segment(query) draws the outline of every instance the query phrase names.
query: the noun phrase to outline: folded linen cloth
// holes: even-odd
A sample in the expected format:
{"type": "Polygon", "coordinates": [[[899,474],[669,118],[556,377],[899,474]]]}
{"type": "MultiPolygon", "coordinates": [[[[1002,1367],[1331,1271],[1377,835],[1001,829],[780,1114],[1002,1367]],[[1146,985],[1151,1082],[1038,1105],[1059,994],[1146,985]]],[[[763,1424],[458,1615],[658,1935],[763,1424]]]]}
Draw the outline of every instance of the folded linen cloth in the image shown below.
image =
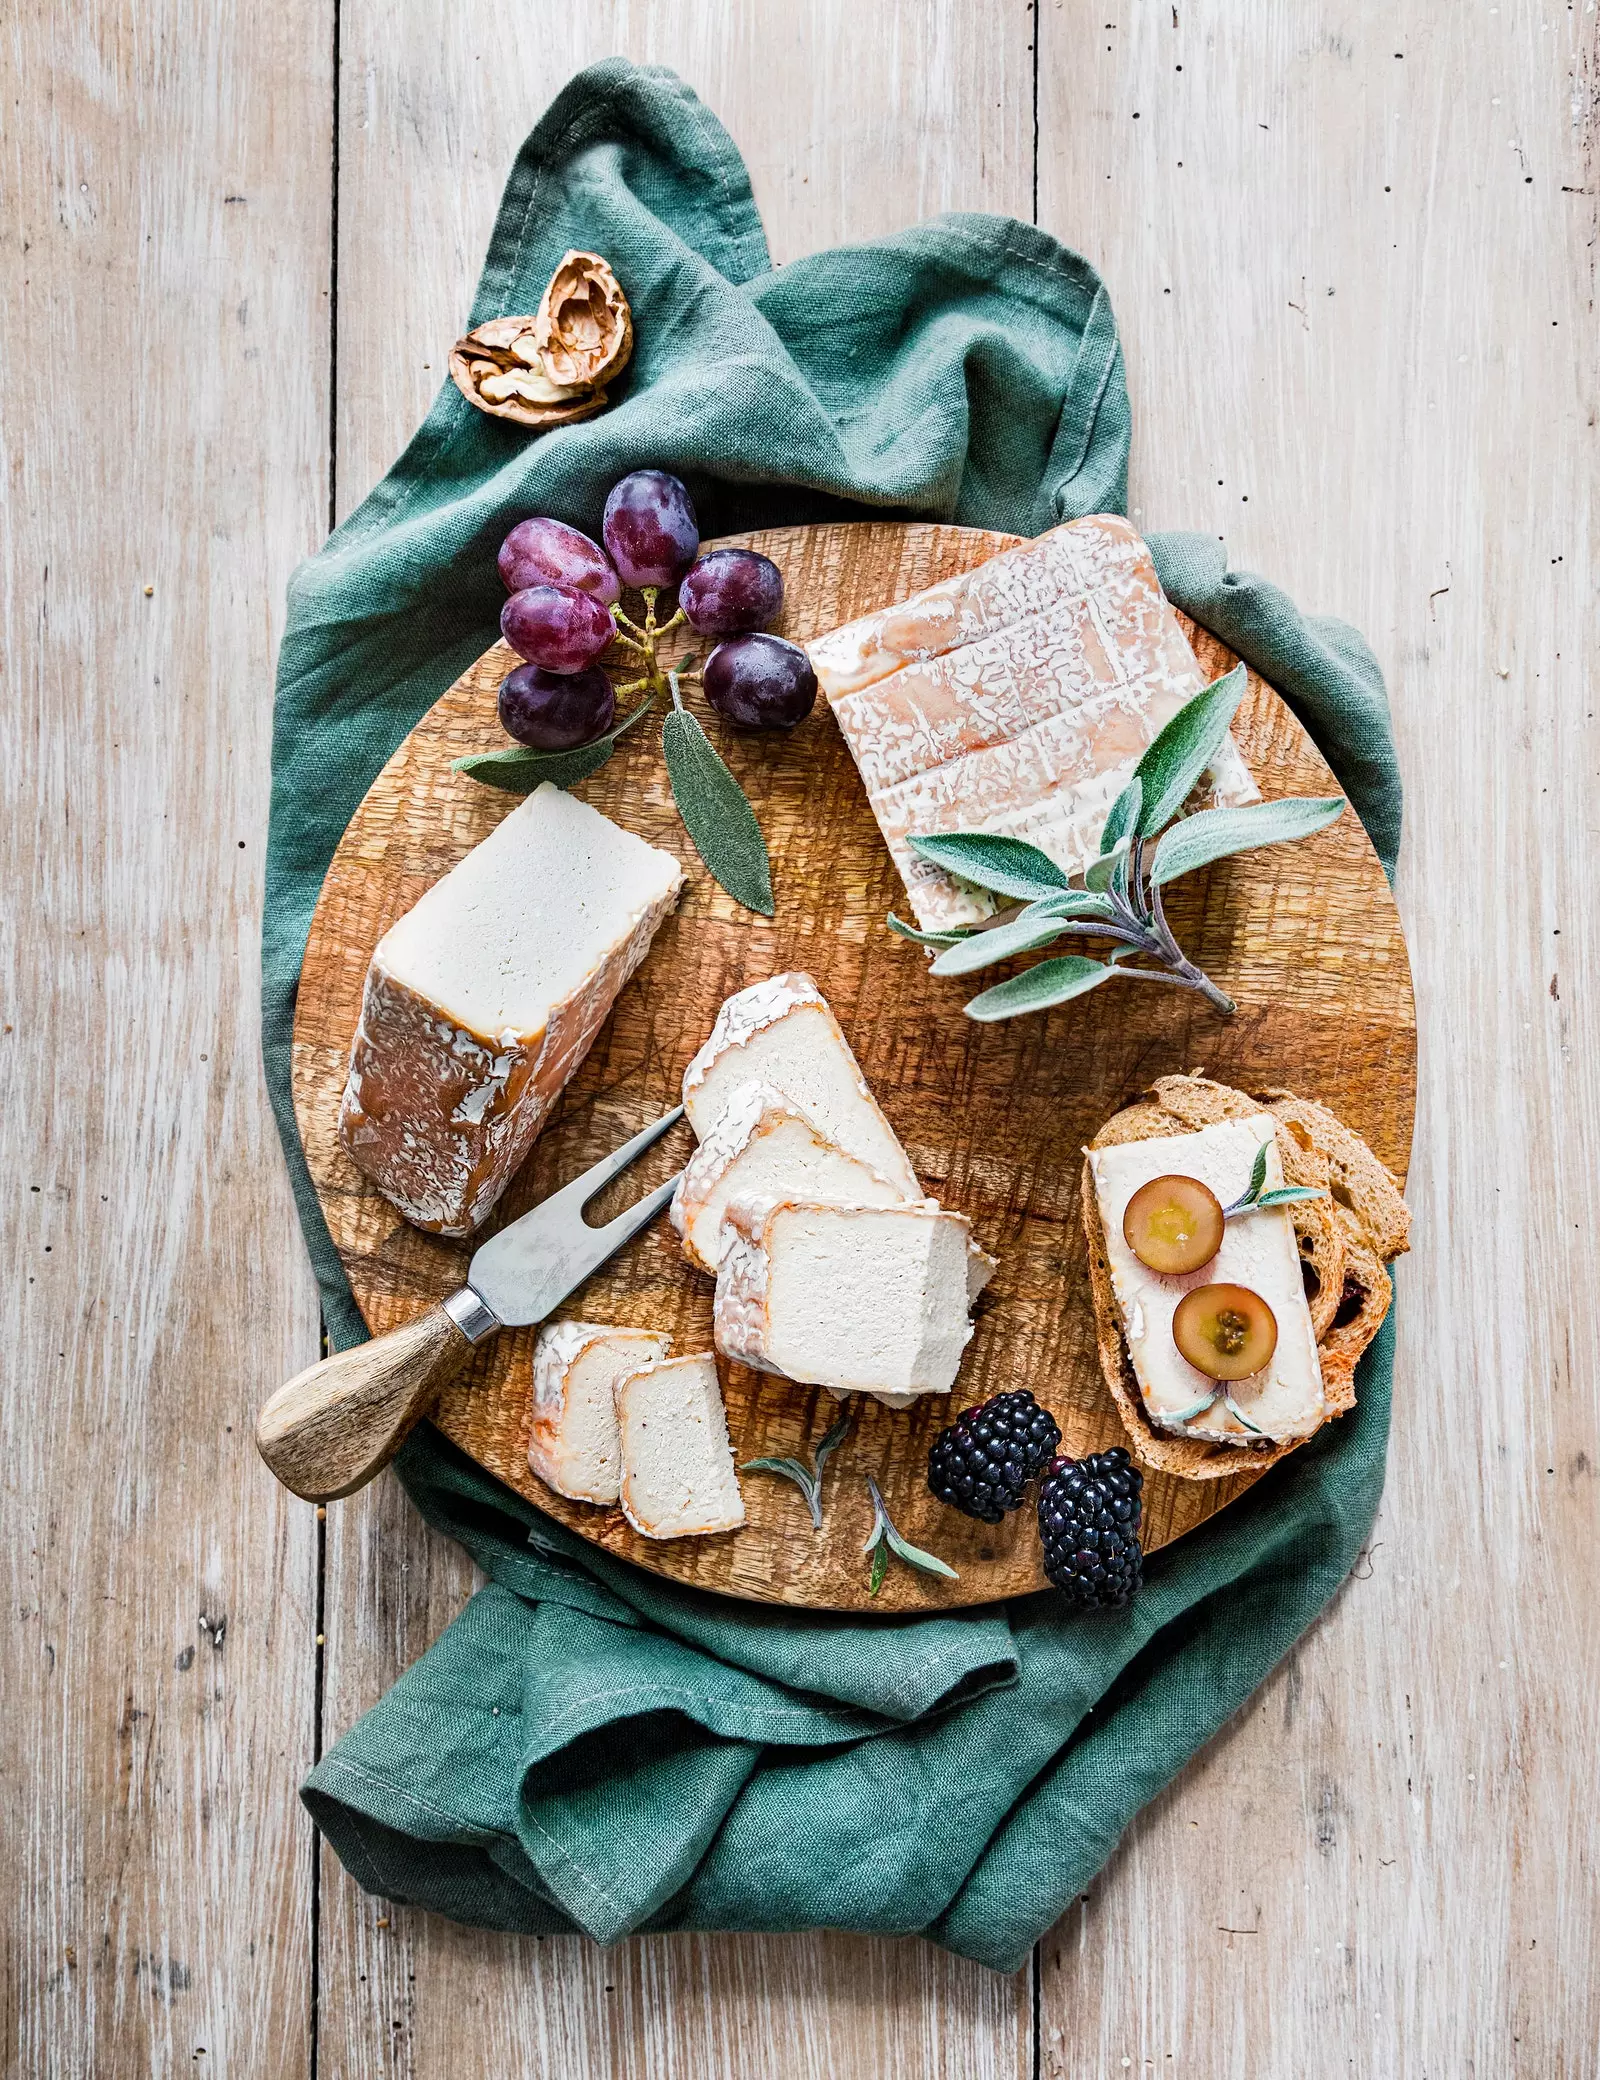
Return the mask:
{"type": "MultiPolygon", "coordinates": [[[[1393,1317],[1359,1368],[1360,1405],[1204,1529],[1149,1562],[1147,1587],[1126,1612],[1072,1617],[1051,1594],[930,1618],[848,1618],[736,1604],[661,1581],[591,1548],[480,1470],[424,1425],[395,1466],[428,1521],[464,1543],[492,1579],[432,1648],[321,1760],[302,1795],[345,1864],[367,1889],[485,1926],[618,1937],[636,1928],[913,1931],[1009,1971],[1098,1869],[1133,1815],[1239,1705],[1336,1590],[1367,1534],[1381,1493],[1392,1371],[1393,1317]]],[[[636,357],[606,414],[537,439],[476,412],[448,385],[393,471],[293,580],[278,679],[263,962],[264,1059],[331,1338],[342,1348],[366,1333],[316,1204],[293,1119],[289,1060],[294,1000],[311,912],[338,838],[380,766],[433,701],[493,639],[502,595],[493,552],[513,519],[546,512],[593,531],[609,484],[645,462],[687,478],[707,537],[753,526],[902,513],[1033,534],[1065,518],[1124,507],[1130,426],[1120,349],[1105,289],[1089,265],[1025,223],[962,215],[772,270],[742,160],[715,118],[670,72],[611,60],[577,76],[518,155],[495,228],[472,318],[530,310],[569,246],[605,253],[633,301],[636,357]]],[[[1354,630],[1306,617],[1264,581],[1231,572],[1215,538],[1167,534],[1151,542],[1169,595],[1274,680],[1323,748],[1392,873],[1401,797],[1380,672],[1354,630]]]]}

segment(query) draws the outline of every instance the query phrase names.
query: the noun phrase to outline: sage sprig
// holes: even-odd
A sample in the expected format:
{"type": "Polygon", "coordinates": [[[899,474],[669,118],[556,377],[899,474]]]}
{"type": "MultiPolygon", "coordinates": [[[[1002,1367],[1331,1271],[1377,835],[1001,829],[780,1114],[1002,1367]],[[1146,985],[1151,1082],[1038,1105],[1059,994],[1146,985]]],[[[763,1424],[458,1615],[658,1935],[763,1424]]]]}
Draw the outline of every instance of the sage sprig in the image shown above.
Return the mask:
{"type": "Polygon", "coordinates": [[[792,1481],[801,1490],[810,1512],[814,1530],[822,1527],[822,1480],[827,1460],[847,1436],[853,1427],[855,1410],[847,1408],[816,1445],[809,1466],[797,1457],[760,1457],[741,1463],[740,1473],[759,1471],[774,1474],[792,1481]]]}
{"type": "Polygon", "coordinates": [[[1257,1152],[1249,1185],[1244,1193],[1222,1209],[1224,1219],[1255,1210],[1276,1206],[1281,1206],[1326,1197],[1326,1192],[1320,1188],[1284,1186],[1264,1191],[1270,1143],[1263,1143],[1257,1152]]]}
{"type": "Polygon", "coordinates": [[[630,655],[637,675],[615,688],[619,698],[642,692],[646,698],[619,723],[589,743],[564,752],[542,752],[521,746],[453,760],[452,769],[484,784],[525,795],[547,780],[566,788],[598,771],[609,759],[618,739],[662,699],[671,703],[663,729],[662,748],[675,803],[689,835],[709,872],[733,899],[767,917],[774,915],[769,857],[755,812],[733,774],[716,752],[699,721],[683,704],[682,687],[702,683],[693,661],[668,669],[659,657],[662,641],[688,620],[681,608],[659,626],[656,617],[658,587],[645,587],[645,621],[636,623],[616,604],[609,609],[616,631],[613,644],[630,655]]]}
{"type": "MultiPolygon", "coordinates": [[[[1075,883],[1045,852],[1021,839],[982,832],[954,832],[911,839],[914,851],[967,882],[1024,906],[990,925],[924,934],[891,917],[890,928],[938,951],[930,972],[943,977],[965,974],[1043,947],[1068,934],[1112,941],[1106,959],[1059,955],[982,992],[964,1007],[977,1022],[992,1022],[1060,1005],[1118,976],[1192,989],[1222,1015],[1232,1015],[1235,1004],[1178,946],[1165,914],[1161,889],[1173,880],[1235,853],[1310,836],[1335,821],[1345,808],[1344,798],[1295,798],[1230,809],[1203,810],[1179,819],[1179,812],[1220,748],[1247,687],[1243,663],[1187,702],[1152,741],[1106,817],[1098,853],[1075,883]]],[[[1288,1203],[1281,1196],[1251,1203],[1288,1203]]]]}
{"type": "Polygon", "coordinates": [[[940,1558],[905,1541],[892,1524],[875,1481],[868,1475],[866,1481],[874,1508],[874,1525],[861,1551],[872,1555],[868,1595],[877,1596],[886,1574],[891,1553],[905,1563],[920,1571],[953,1580],[959,1580],[958,1572],[940,1558]]]}

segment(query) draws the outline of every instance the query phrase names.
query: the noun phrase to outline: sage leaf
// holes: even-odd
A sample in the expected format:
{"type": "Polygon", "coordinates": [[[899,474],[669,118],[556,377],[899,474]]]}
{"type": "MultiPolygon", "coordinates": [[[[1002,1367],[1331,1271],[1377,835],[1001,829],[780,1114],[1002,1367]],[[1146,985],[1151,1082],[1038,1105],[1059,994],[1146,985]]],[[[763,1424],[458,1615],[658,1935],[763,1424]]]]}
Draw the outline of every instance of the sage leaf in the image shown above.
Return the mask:
{"type": "Polygon", "coordinates": [[[1246,670],[1242,663],[1187,702],[1147,747],[1134,774],[1141,784],[1142,799],[1135,825],[1135,835],[1152,837],[1174,818],[1222,743],[1248,684],[1246,670]]]}
{"type": "Polygon", "coordinates": [[[649,696],[609,731],[592,742],[564,752],[544,752],[521,746],[463,757],[452,761],[452,771],[501,790],[526,795],[548,780],[565,789],[598,770],[608,761],[617,740],[646,714],[653,705],[653,696],[649,696]]]}
{"type": "Polygon", "coordinates": [[[944,947],[959,943],[971,935],[970,928],[959,928],[944,932],[926,932],[908,925],[890,912],[886,921],[889,928],[899,935],[924,946],[944,947]]]}
{"type": "Polygon", "coordinates": [[[1049,1009],[1075,998],[1111,979],[1118,972],[1113,965],[1073,954],[1048,960],[979,994],[964,1007],[967,1016],[978,1022],[994,1022],[1027,1013],[1049,1009]]]}
{"type": "Polygon", "coordinates": [[[1112,851],[1122,838],[1134,833],[1142,807],[1143,789],[1137,770],[1111,807],[1101,835],[1099,849],[1102,854],[1112,851]]]}
{"type": "Polygon", "coordinates": [[[885,1515],[884,1523],[886,1543],[897,1557],[921,1571],[953,1580],[960,1580],[957,1571],[939,1557],[915,1546],[904,1540],[885,1515]]]}
{"type": "Polygon", "coordinates": [[[1232,1395],[1225,1393],[1223,1397],[1227,1408],[1243,1426],[1247,1430],[1258,1436],[1266,1436],[1266,1431],[1245,1415],[1232,1395]]]}
{"type": "Polygon", "coordinates": [[[991,833],[957,832],[911,838],[911,849],[964,880],[999,894],[1026,899],[1041,897],[1068,888],[1067,877],[1048,855],[1025,841],[991,833]]]}
{"type": "Polygon", "coordinates": [[[1336,820],[1346,805],[1343,797],[1297,798],[1260,803],[1240,808],[1201,811],[1179,822],[1161,836],[1150,875],[1155,885],[1162,885],[1229,855],[1264,846],[1301,839],[1316,833],[1336,820]]]}
{"type": "Polygon", "coordinates": [[[866,1479],[874,1510],[873,1528],[862,1550],[873,1554],[868,1594],[876,1596],[886,1573],[890,1551],[906,1563],[920,1571],[959,1581],[958,1573],[939,1557],[914,1546],[902,1538],[893,1525],[876,1484],[870,1475],[866,1479]]]}
{"type": "Polygon", "coordinates": [[[824,1435],[817,1445],[813,1455],[815,1473],[819,1488],[827,1460],[852,1430],[855,1420],[855,1409],[847,1408],[824,1435]]]}
{"type": "Polygon", "coordinates": [[[691,840],[713,878],[737,903],[770,918],[775,911],[767,850],[754,811],[738,783],[711,744],[695,716],[677,706],[665,716],[663,750],[674,799],[691,840]]]}
{"type": "MultiPolygon", "coordinates": [[[[1129,856],[1130,844],[1125,837],[1111,849],[1090,863],[1084,874],[1086,889],[1093,893],[1102,893],[1110,887],[1116,874],[1119,863],[1125,864],[1129,856]]],[[[1106,914],[1111,914],[1109,905],[1106,914]]]]}
{"type": "Polygon", "coordinates": [[[874,1541],[872,1562],[869,1577],[869,1595],[875,1597],[879,1592],[887,1572],[889,1560],[889,1551],[886,1543],[881,1538],[874,1541]]]}
{"type": "Polygon", "coordinates": [[[1246,1199],[1252,1201],[1258,1199],[1265,1184],[1268,1158],[1268,1143],[1263,1143],[1258,1149],[1254,1162],[1246,1199]]]}
{"type": "Polygon", "coordinates": [[[1262,1193],[1254,1203],[1256,1207],[1262,1208],[1299,1203],[1326,1197],[1327,1193],[1322,1188],[1284,1187],[1262,1193]]]}
{"type": "Polygon", "coordinates": [[[811,1515],[814,1529],[821,1529],[820,1486],[810,1471],[797,1460],[791,1458],[761,1457],[739,1464],[739,1473],[767,1472],[790,1480],[801,1490],[811,1515]]]}
{"type": "Polygon", "coordinates": [[[1092,920],[1109,923],[1114,921],[1114,913],[1110,905],[1100,894],[1085,890],[1069,889],[1057,895],[1041,899],[1030,905],[1026,914],[1040,918],[1049,917],[1071,920],[1092,920]]]}
{"type": "Polygon", "coordinates": [[[931,963],[930,974],[943,977],[965,974],[1050,943],[1062,935],[1067,926],[1060,919],[1034,916],[1029,909],[1007,923],[978,931],[946,949],[931,963]]]}

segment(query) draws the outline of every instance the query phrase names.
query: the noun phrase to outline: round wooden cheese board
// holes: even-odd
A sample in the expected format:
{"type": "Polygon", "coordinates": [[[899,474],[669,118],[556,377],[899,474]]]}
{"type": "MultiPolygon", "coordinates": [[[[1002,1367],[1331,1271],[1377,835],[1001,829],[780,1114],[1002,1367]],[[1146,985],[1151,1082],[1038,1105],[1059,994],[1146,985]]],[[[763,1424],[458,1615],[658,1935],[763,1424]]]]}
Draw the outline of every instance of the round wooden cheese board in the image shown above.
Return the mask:
{"type": "MultiPolygon", "coordinates": [[[[662,1575],[733,1596],[816,1608],[892,1612],[979,1603],[1045,1587],[1031,1508],[991,1529],[936,1503],[925,1485],[928,1444],[959,1408],[1025,1386],[1055,1412],[1072,1455],[1127,1441],[1098,1367],[1078,1201],[1082,1146],[1109,1115],[1165,1073],[1198,1069],[1245,1088],[1285,1084],[1332,1107],[1404,1178],[1415,1108],[1415,1014],[1404,936],[1381,866],[1352,810],[1316,839],[1226,859],[1167,891],[1177,939],[1238,1003],[1226,1021],[1187,992],[1113,984],[1055,1012],[992,1026],[966,1020],[961,1005],[995,975],[934,980],[922,950],[885,929],[886,912],[909,910],[847,747],[823,700],[793,735],[741,737],[704,718],[757,810],[772,857],[776,919],[744,911],[710,880],[677,817],[650,721],[576,791],[619,823],[682,859],[689,886],[487,1226],[512,1219],[677,1102],[681,1076],[728,994],[788,968],[810,972],[828,998],[928,1192],[967,1215],[998,1260],[955,1391],[896,1413],[862,1398],[854,1431],[829,1464],[820,1532],[792,1484],[757,1472],[743,1476],[748,1524],[728,1536],[651,1542],[609,1510],[554,1496],[526,1466],[533,1329],[494,1337],[437,1405],[437,1426],[492,1473],[593,1543],[662,1575]],[[947,1558],[960,1577],[950,1583],[893,1564],[876,1600],[868,1596],[869,1473],[903,1536],[947,1558]]],[[[415,1231],[352,1164],[337,1139],[337,1115],[369,957],[381,934],[517,802],[451,771],[452,758],[502,745],[494,699],[513,655],[496,644],[429,711],[374,782],[338,847],[313,918],[299,992],[293,1049],[296,1116],[326,1220],[372,1332],[396,1328],[462,1284],[472,1247],[415,1231]]],[[[781,631],[799,641],[982,562],[1014,537],[934,524],[857,523],[738,536],[779,563],[787,590],[781,631]]],[[[711,1347],[711,1281],[687,1265],[664,1218],[561,1308],[561,1316],[670,1331],[679,1353],[711,1347]]],[[[805,1454],[839,1413],[827,1393],[719,1361],[736,1459],[805,1454]]],[[[1234,734],[1266,797],[1338,792],[1327,765],[1277,694],[1253,676],[1234,734]]],[[[1246,1467],[1229,1480],[1188,1482],[1146,1471],[1143,1537],[1148,1551],[1181,1536],[1244,1492],[1256,1476],[1246,1467]]],[[[682,1124],[594,1209],[601,1219],[683,1164],[694,1143],[682,1124]]],[[[1236,662],[1224,645],[1189,628],[1208,680],[1236,662]]]]}

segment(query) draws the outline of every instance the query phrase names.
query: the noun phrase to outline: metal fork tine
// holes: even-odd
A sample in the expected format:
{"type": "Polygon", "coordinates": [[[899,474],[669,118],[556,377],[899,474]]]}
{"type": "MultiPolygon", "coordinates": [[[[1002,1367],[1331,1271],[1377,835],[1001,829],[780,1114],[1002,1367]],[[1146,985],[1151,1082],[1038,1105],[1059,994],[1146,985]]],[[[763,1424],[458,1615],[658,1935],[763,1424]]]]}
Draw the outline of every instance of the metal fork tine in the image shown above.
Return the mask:
{"type": "Polygon", "coordinates": [[[663,1137],[685,1115],[681,1104],[647,1127],[541,1202],[537,1212],[561,1220],[580,1218],[584,1208],[643,1153],[663,1137]]]}

